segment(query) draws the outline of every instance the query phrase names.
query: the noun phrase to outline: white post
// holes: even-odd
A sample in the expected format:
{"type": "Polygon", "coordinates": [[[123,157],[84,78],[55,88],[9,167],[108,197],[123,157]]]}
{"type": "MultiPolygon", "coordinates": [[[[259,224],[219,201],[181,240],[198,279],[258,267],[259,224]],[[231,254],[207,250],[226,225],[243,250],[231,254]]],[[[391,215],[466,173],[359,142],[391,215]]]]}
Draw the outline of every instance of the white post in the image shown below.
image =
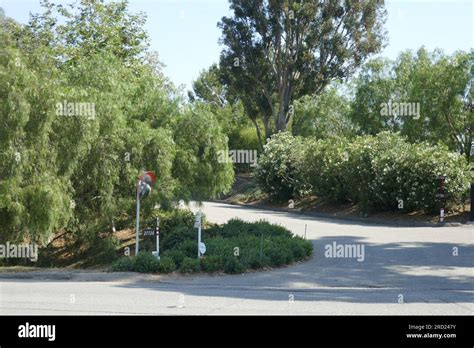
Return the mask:
{"type": "Polygon", "coordinates": [[[201,256],[200,250],[201,240],[201,226],[199,223],[198,232],[198,258],[202,257],[201,256]]]}
{"type": "Polygon", "coordinates": [[[135,256],[137,256],[139,251],[139,227],[140,211],[140,207],[139,190],[139,186],[140,182],[139,180],[137,184],[137,188],[136,201],[137,201],[136,206],[136,241],[135,252],[135,256]]]}
{"type": "Polygon", "coordinates": [[[160,256],[159,243],[159,219],[157,216],[156,221],[156,245],[157,255],[157,259],[160,260],[160,256]]]}
{"type": "Polygon", "coordinates": [[[202,257],[201,256],[200,250],[201,240],[201,211],[198,211],[196,219],[196,221],[198,229],[198,258],[202,257]]]}

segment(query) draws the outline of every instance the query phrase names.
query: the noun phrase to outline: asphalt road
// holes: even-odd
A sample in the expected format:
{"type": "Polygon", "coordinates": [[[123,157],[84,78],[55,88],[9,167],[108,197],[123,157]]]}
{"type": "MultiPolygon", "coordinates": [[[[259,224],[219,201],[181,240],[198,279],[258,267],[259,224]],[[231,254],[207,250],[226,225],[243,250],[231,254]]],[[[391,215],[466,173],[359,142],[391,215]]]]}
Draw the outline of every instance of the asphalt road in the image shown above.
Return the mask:
{"type": "Polygon", "coordinates": [[[393,227],[327,220],[290,213],[261,210],[208,202],[202,209],[210,221],[222,223],[235,216],[248,221],[263,219],[283,225],[296,234],[305,236],[314,243],[314,257],[309,261],[270,271],[231,276],[132,276],[128,274],[111,274],[107,275],[79,274],[68,280],[48,279],[37,275],[30,279],[0,279],[0,314],[44,314],[67,315],[106,314],[268,314],[367,315],[371,314],[392,315],[472,315],[474,308],[474,226],[444,227],[393,227]],[[334,244],[364,246],[364,258],[330,258],[325,256],[325,246],[334,244]]]}

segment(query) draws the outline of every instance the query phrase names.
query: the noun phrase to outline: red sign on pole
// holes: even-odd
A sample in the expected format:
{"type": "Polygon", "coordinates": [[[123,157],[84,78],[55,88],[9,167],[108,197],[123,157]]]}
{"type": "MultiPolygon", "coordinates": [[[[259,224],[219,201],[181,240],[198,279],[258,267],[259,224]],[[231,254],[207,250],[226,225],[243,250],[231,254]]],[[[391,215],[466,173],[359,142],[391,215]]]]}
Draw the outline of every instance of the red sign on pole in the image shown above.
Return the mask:
{"type": "Polygon", "coordinates": [[[144,181],[151,186],[152,185],[155,183],[156,179],[156,178],[155,174],[151,171],[147,171],[140,175],[139,179],[142,181],[144,181]]]}

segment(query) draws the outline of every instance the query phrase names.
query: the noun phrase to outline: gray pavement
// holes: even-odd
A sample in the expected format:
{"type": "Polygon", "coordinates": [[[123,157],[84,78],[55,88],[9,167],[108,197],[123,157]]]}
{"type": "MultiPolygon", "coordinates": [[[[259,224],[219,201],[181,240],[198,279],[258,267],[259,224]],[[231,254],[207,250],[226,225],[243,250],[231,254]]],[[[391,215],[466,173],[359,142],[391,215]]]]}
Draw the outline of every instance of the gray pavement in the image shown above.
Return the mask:
{"type": "Polygon", "coordinates": [[[59,276],[46,272],[29,275],[0,277],[0,314],[55,314],[64,315],[106,314],[192,314],[270,314],[293,315],[311,314],[326,315],[472,315],[474,310],[474,226],[442,227],[394,227],[323,219],[285,212],[277,212],[211,202],[206,202],[202,209],[210,221],[222,223],[234,217],[250,221],[262,219],[285,226],[296,234],[304,236],[314,244],[314,257],[309,261],[274,270],[234,275],[204,276],[148,276],[132,274],[113,274],[73,273],[59,276]],[[356,258],[329,258],[325,256],[326,245],[364,245],[364,260],[359,262],[356,258]]]}

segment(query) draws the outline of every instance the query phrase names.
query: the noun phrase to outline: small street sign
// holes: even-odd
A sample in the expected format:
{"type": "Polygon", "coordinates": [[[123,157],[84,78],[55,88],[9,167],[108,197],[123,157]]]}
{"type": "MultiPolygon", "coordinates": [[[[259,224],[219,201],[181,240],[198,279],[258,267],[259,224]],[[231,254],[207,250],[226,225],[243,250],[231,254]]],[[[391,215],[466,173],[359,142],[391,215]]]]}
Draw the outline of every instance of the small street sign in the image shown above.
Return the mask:
{"type": "Polygon", "coordinates": [[[201,226],[201,215],[199,212],[196,216],[195,221],[194,228],[200,228],[201,226]]]}
{"type": "Polygon", "coordinates": [[[154,228],[146,228],[148,229],[143,229],[143,236],[155,236],[156,229],[154,228]]]}
{"type": "Polygon", "coordinates": [[[201,255],[204,255],[206,251],[206,247],[205,244],[201,242],[199,245],[199,251],[201,255]]]}

